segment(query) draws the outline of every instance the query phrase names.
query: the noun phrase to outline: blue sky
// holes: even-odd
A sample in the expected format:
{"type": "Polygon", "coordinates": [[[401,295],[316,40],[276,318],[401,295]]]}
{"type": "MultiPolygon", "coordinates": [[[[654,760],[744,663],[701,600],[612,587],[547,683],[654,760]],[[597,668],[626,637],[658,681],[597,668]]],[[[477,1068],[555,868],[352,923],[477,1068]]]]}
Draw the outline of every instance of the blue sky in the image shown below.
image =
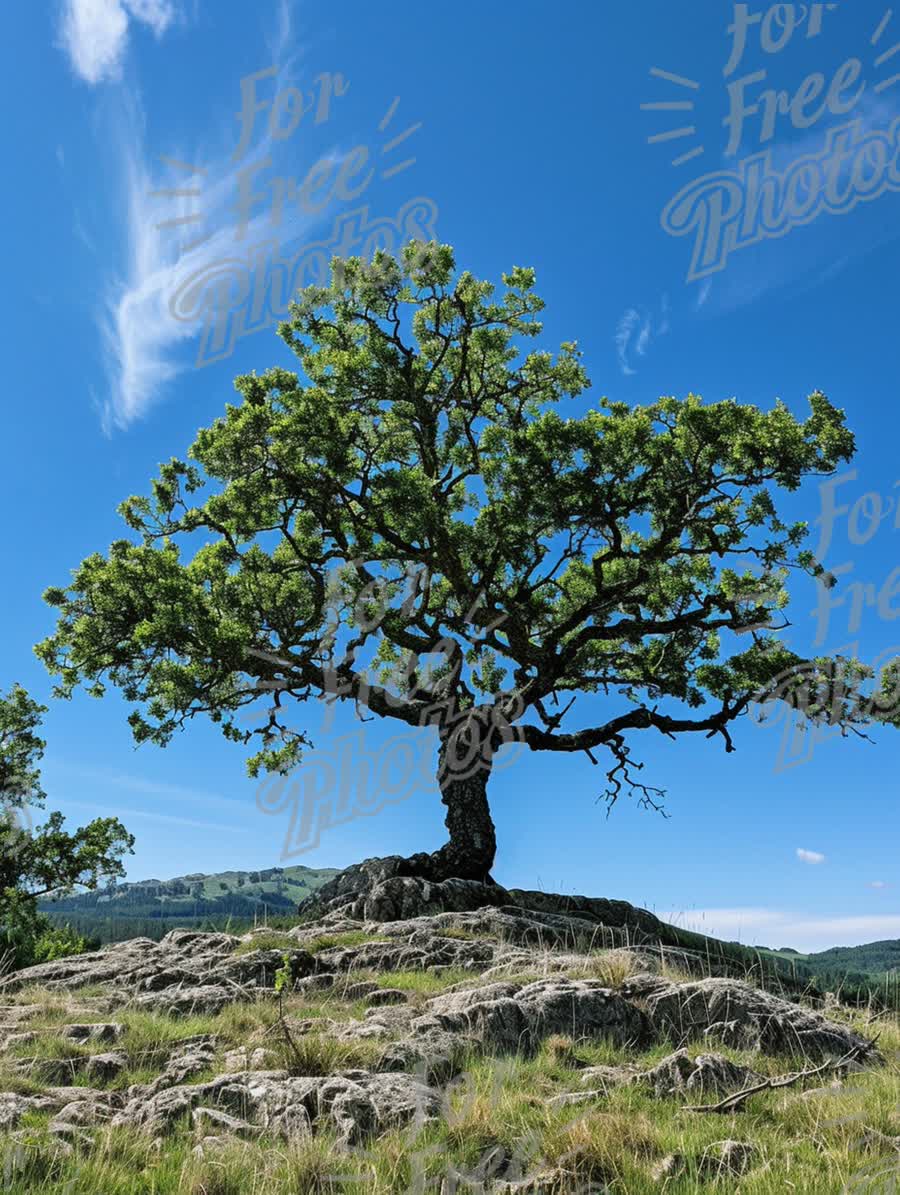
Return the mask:
{"type": "MultiPolygon", "coordinates": [[[[859,446],[852,468],[829,492],[810,484],[788,507],[814,524],[831,493],[826,564],[842,567],[843,605],[817,615],[814,585],[797,582],[786,636],[797,651],[853,649],[869,662],[900,646],[897,513],[900,347],[896,326],[900,200],[884,154],[900,104],[900,16],[877,4],[808,7],[796,29],[765,16],[731,33],[732,5],[622,5],[546,4],[456,5],[453,14],[401,0],[390,7],[212,0],[72,0],[12,8],[4,45],[6,187],[0,195],[7,234],[3,320],[6,354],[3,688],[18,679],[45,700],[50,686],[31,649],[53,626],[40,592],[123,531],[114,509],[223,410],[235,374],[293,361],[271,326],[278,286],[321,254],[425,229],[456,246],[458,264],[492,280],[515,264],[534,265],[546,308],[544,344],[578,338],[594,389],[569,415],[603,395],[635,402],[691,392],[767,405],[780,396],[799,414],[816,387],[846,409],[859,446]],[[785,180],[802,159],[813,164],[795,179],[796,222],[777,204],[760,215],[741,186],[756,161],[785,180]],[[830,166],[833,192],[826,203],[808,180],[830,166]]],[[[741,724],[730,757],[715,742],[645,743],[646,779],[669,789],[668,821],[621,801],[608,818],[596,800],[603,779],[584,757],[513,756],[495,771],[490,788],[500,847],[494,875],[504,884],[624,898],[729,938],[810,948],[900,936],[897,781],[900,735],[880,732],[876,745],[838,738],[785,745],[785,726],[741,724]]],[[[296,862],[339,867],[369,855],[430,849],[443,842],[442,810],[434,787],[410,783],[407,799],[323,831],[315,848],[283,858],[290,811],[261,811],[240,751],[199,722],[165,750],[133,747],[120,700],[55,703],[46,723],[45,788],[72,821],[115,812],[138,835],[130,878],[296,862]]],[[[398,727],[358,722],[342,707],[329,724],[319,705],[297,713],[324,755],[346,751],[383,752],[398,727]]],[[[434,750],[425,732],[419,761],[426,772],[434,750]]]]}

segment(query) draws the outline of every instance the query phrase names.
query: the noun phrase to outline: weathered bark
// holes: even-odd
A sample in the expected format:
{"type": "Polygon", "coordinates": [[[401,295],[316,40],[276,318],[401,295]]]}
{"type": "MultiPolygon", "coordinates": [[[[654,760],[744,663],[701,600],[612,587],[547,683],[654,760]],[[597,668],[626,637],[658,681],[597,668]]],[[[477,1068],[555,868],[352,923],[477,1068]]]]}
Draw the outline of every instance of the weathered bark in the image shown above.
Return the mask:
{"type": "Polygon", "coordinates": [[[442,801],[447,807],[446,824],[450,840],[437,852],[416,854],[405,860],[400,874],[415,875],[437,882],[450,878],[468,879],[491,883],[490,871],[496,854],[496,837],[487,797],[487,785],[491,768],[489,750],[483,750],[477,726],[473,725],[466,731],[442,735],[438,759],[438,779],[442,801]]]}

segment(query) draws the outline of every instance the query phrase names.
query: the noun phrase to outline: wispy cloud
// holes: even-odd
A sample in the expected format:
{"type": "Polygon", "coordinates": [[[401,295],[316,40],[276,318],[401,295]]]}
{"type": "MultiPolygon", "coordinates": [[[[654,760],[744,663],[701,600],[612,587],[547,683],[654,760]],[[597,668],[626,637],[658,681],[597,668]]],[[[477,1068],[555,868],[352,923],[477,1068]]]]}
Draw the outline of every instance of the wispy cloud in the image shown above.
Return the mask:
{"type": "Polygon", "coordinates": [[[252,809],[252,803],[224,797],[219,794],[195,788],[167,783],[115,770],[71,764],[61,760],[51,759],[45,762],[44,773],[57,772],[60,777],[85,780],[104,787],[157,797],[168,798],[193,803],[202,803],[246,809],[252,809]]]}
{"type": "Polygon", "coordinates": [[[130,25],[134,23],[149,27],[159,40],[179,14],[174,0],[64,0],[59,27],[60,44],[67,54],[74,72],[83,80],[92,85],[120,79],[128,44],[130,25]]]}
{"type": "Polygon", "coordinates": [[[818,865],[826,862],[826,856],[822,853],[801,848],[797,848],[796,853],[797,858],[804,863],[812,865],[818,865]]]}
{"type": "MultiPolygon", "coordinates": [[[[249,175],[278,150],[269,121],[260,118],[257,143],[235,162],[236,138],[232,111],[220,140],[227,147],[211,154],[200,147],[173,147],[171,154],[151,162],[144,148],[144,119],[138,103],[131,99],[120,106],[116,150],[125,219],[124,267],[110,284],[99,317],[110,396],[101,406],[101,420],[106,433],[129,426],[161,398],[165,387],[191,366],[186,343],[198,337],[198,322],[176,319],[170,307],[173,296],[188,278],[208,278],[220,270],[225,285],[236,269],[244,277],[247,249],[263,241],[277,241],[281,253],[302,242],[324,218],[303,213],[298,204],[288,205],[280,222],[273,223],[272,203],[259,202],[252,217],[240,225],[236,202],[241,171],[249,175]]],[[[275,62],[293,62],[296,55],[288,54],[291,35],[289,11],[283,3],[279,8],[278,27],[269,48],[275,62]]],[[[290,81],[285,64],[260,84],[260,92],[272,100],[290,81]]],[[[256,176],[252,190],[265,194],[263,175],[256,176]]],[[[334,151],[317,160],[342,161],[343,155],[334,151]]]]}
{"type": "Polygon", "coordinates": [[[639,312],[632,307],[625,311],[616,328],[615,341],[620,369],[623,375],[629,376],[637,372],[628,364],[628,349],[635,329],[639,326],[641,321],[639,312]]]}
{"type": "Polygon", "coordinates": [[[614,339],[619,366],[623,376],[631,376],[636,373],[635,358],[643,358],[655,337],[665,335],[670,329],[668,294],[663,294],[660,301],[660,315],[658,320],[646,310],[633,307],[627,308],[617,324],[614,339]]]}
{"type": "Polygon", "coordinates": [[[240,826],[187,818],[177,816],[120,807],[108,808],[90,803],[71,801],[67,803],[69,807],[99,814],[103,816],[115,816],[124,819],[127,824],[128,819],[137,818],[159,823],[186,826],[193,828],[245,834],[245,828],[240,826]]]}
{"type": "Polygon", "coordinates": [[[759,945],[788,946],[802,950],[823,950],[832,946],[855,945],[873,941],[900,937],[900,914],[824,917],[812,917],[787,911],[755,907],[693,909],[687,913],[670,912],[659,914],[664,920],[707,935],[759,945]]]}
{"type": "MultiPolygon", "coordinates": [[[[716,305],[719,315],[739,309],[778,289],[795,298],[829,280],[880,245],[896,239],[897,229],[893,220],[868,216],[869,201],[840,213],[824,207],[813,220],[782,235],[765,236],[750,248],[732,253],[724,269],[716,275],[716,305]]],[[[800,159],[825,153],[827,129],[855,120],[861,140],[876,132],[885,134],[900,111],[897,100],[888,94],[879,96],[868,86],[850,114],[837,120],[817,123],[809,131],[777,139],[767,149],[772,170],[783,176],[800,159]]],[[[857,157],[836,147],[830,158],[820,158],[821,178],[829,178],[834,189],[849,188],[857,157]]],[[[876,206],[891,202],[882,192],[888,190],[886,176],[883,184],[871,194],[876,206]]],[[[727,171],[735,170],[735,160],[723,157],[720,165],[727,171]]]]}
{"type": "Polygon", "coordinates": [[[657,335],[663,335],[670,331],[669,313],[670,307],[668,293],[663,293],[661,300],[661,317],[660,324],[657,329],[657,335]]]}
{"type": "Polygon", "coordinates": [[[880,880],[876,880],[871,882],[868,886],[873,889],[879,890],[887,888],[888,886],[884,881],[880,880]]]}
{"type": "Polygon", "coordinates": [[[694,312],[698,311],[704,306],[708,299],[712,288],[712,278],[706,278],[701,281],[694,304],[694,312]]]}

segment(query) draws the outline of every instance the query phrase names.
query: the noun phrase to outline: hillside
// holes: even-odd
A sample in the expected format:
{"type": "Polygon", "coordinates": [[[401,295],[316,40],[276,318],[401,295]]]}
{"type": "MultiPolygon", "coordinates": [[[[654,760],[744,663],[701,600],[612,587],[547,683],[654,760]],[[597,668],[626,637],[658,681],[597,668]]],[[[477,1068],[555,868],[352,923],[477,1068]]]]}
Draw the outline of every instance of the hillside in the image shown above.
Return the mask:
{"type": "MultiPolygon", "coordinates": [[[[239,931],[261,923],[269,924],[294,914],[298,906],[339,873],[336,868],[315,869],[297,865],[284,868],[274,867],[256,871],[226,871],[212,874],[194,873],[163,881],[155,879],[114,885],[101,892],[77,894],[61,900],[43,902],[41,907],[56,920],[69,923],[82,934],[106,943],[141,936],[159,939],[174,926],[239,931]]],[[[888,940],[850,947],[835,947],[817,953],[801,953],[787,948],[749,947],[727,942],[729,952],[748,968],[756,960],[799,988],[809,986],[815,991],[841,990],[847,999],[864,998],[873,989],[893,1007],[900,1007],[900,940],[888,940]]]]}
{"type": "Polygon", "coordinates": [[[348,1190],[384,1195],[471,1190],[490,1195],[701,1195],[740,1190],[745,1195],[837,1195],[895,1175],[900,1147],[900,1036],[896,1019],[766,988],[757,975],[735,976],[713,940],[682,932],[623,902],[511,890],[460,880],[432,884],[391,873],[391,860],[372,862],[363,888],[358,865],[327,883],[289,932],[255,929],[241,935],[173,930],[159,943],[142,939],[43,964],[0,979],[0,1161],[7,1195],[57,1191],[75,1195],[309,1195],[348,1190]]]}
{"type": "Polygon", "coordinates": [[[173,927],[217,927],[251,925],[294,913],[298,904],[337,874],[336,869],[316,869],[296,865],[247,871],[226,871],[212,874],[192,873],[167,880],[150,879],[145,881],[114,884],[100,891],[75,894],[66,898],[41,901],[41,908],[55,920],[69,923],[80,932],[106,943],[141,936],[159,939],[173,927]]]}
{"type": "Polygon", "coordinates": [[[783,949],[772,953],[820,970],[837,969],[873,974],[900,971],[900,938],[847,947],[834,947],[810,955],[783,949]]]}

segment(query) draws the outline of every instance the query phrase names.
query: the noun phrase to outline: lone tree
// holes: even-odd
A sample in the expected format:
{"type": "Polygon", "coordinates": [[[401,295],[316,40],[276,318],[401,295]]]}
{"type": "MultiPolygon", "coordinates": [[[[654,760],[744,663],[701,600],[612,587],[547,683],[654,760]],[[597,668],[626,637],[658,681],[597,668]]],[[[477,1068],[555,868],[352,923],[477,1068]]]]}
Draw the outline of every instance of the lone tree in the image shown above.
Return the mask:
{"type": "Polygon", "coordinates": [[[504,293],[456,268],[450,246],[409,245],[400,255],[332,262],[330,286],[302,290],[278,332],[301,362],[304,377],[281,367],[235,379],[241,401],[198,435],[187,456],[162,465],[150,497],[130,497],[119,509],[138,540],[122,539],[80,564],[69,587],[48,590],[44,598],[60,611],[56,632],[36,648],[66,696],[80,683],[98,696],[112,682],[136,708],[129,718],[136,740],[165,744],[190,718],[206,713],[232,741],[259,741],[248,771],[288,772],[311,741],[286,723],[291,704],[316,695],[355,701],[377,715],[439,730],[438,779],[450,837],[444,848],[406,860],[405,874],[490,880],[496,839],[486,793],[493,757],[515,737],[533,750],[609,752],[607,798],[613,802],[623,789],[658,807],[661,791],[638,782],[633,731],[718,736],[731,751],[730,726],[763,691],[849,731],[882,714],[885,700],[861,694],[867,670],[851,661],[801,660],[773,634],[791,567],[820,577],[824,570],[802,546],[806,525],[779,519],[774,492],[834,471],[855,449],[843,415],[817,390],[801,422],[780,401],[768,412],[730,400],[706,404],[693,394],[635,407],[602,399],[579,417],[563,418],[554,407],[589,387],[576,343],[563,343],[558,354],[521,351],[516,341],[540,333],[533,270],[518,267],[503,277],[504,293]],[[598,694],[596,725],[563,731],[577,693],[598,694]],[[254,705],[260,725],[245,724],[254,705]]]}

